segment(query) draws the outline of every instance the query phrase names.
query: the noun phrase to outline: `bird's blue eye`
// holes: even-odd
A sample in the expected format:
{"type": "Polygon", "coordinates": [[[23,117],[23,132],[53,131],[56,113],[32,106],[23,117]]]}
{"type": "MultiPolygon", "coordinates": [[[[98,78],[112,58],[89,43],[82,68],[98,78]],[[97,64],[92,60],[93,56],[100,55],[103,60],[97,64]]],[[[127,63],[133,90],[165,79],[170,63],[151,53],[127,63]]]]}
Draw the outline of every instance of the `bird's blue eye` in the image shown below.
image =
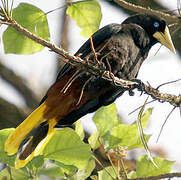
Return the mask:
{"type": "Polygon", "coordinates": [[[159,23],[158,22],[154,22],[154,24],[153,24],[155,28],[158,28],[159,27],[159,23]]]}

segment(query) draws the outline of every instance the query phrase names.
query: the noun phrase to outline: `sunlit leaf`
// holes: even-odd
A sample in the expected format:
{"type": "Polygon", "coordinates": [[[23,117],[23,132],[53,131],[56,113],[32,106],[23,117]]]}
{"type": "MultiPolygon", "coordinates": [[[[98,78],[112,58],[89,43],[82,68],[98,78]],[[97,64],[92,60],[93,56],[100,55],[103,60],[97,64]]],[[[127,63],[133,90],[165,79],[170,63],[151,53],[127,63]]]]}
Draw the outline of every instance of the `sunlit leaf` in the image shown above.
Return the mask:
{"type": "Polygon", "coordinates": [[[11,179],[10,176],[10,171],[11,173],[11,177],[12,175],[13,179],[22,180],[29,180],[31,178],[29,173],[25,171],[24,171],[21,169],[15,169],[14,167],[8,167],[8,168],[6,168],[2,171],[0,173],[0,179],[6,179],[10,180],[11,179]],[[9,168],[9,170],[7,169],[9,168]]]}
{"type": "Polygon", "coordinates": [[[50,177],[65,178],[66,178],[66,174],[68,176],[72,176],[77,172],[77,168],[73,166],[69,165],[63,165],[65,164],[58,162],[54,162],[56,163],[49,163],[47,167],[45,168],[41,168],[38,173],[40,175],[45,175],[50,177]]]}
{"type": "Polygon", "coordinates": [[[114,169],[112,166],[107,166],[109,167],[105,167],[103,170],[99,171],[98,172],[98,180],[111,180],[116,179],[117,175],[117,171],[116,173],[114,169]]]}
{"type": "Polygon", "coordinates": [[[97,149],[100,145],[99,140],[98,142],[99,138],[99,132],[96,130],[95,130],[88,139],[88,141],[92,149],[97,149]]]}
{"type": "Polygon", "coordinates": [[[100,136],[104,135],[108,130],[112,129],[112,128],[120,123],[120,121],[117,116],[117,110],[115,105],[113,102],[113,104],[106,106],[101,107],[95,114],[93,118],[93,120],[95,123],[98,130],[100,134],[100,136]]]}
{"type": "Polygon", "coordinates": [[[30,169],[35,171],[39,168],[43,166],[44,162],[44,158],[41,154],[40,156],[35,157],[28,163],[26,167],[28,167],[30,169]]]}
{"type": "Polygon", "coordinates": [[[174,162],[170,161],[164,159],[159,157],[155,157],[153,158],[155,163],[157,164],[158,168],[154,166],[152,162],[150,161],[146,155],[142,156],[137,160],[136,165],[136,171],[137,177],[142,177],[155,176],[160,174],[169,173],[171,170],[174,162]]]}
{"type": "MultiPolygon", "coordinates": [[[[18,7],[13,10],[13,19],[14,19],[21,25],[25,28],[39,37],[49,41],[50,35],[47,21],[46,14],[38,8],[32,5],[25,3],[20,3],[18,7]]],[[[41,51],[44,47],[18,32],[13,28],[12,27],[8,27],[4,33],[3,38],[5,53],[26,54],[33,54],[33,53],[41,51]]]]}
{"type": "MultiPolygon", "coordinates": [[[[127,147],[129,151],[131,149],[143,147],[143,145],[140,139],[140,138],[136,122],[130,125],[122,124],[120,124],[114,127],[103,136],[104,144],[105,147],[113,148],[118,145],[123,147],[127,147]]],[[[151,111],[152,110],[149,110],[143,115],[142,120],[142,125],[144,129],[147,126],[151,111]]],[[[144,136],[147,142],[150,136],[148,135],[144,135],[144,136]]]]}
{"type": "Polygon", "coordinates": [[[89,160],[91,156],[91,150],[89,145],[84,143],[80,138],[75,131],[69,128],[64,128],[66,129],[57,130],[55,134],[46,147],[43,153],[45,158],[49,158],[60,162],[67,165],[73,165],[80,169],[84,169],[86,167],[89,160]]]}
{"type": "Polygon", "coordinates": [[[85,135],[82,125],[80,120],[78,120],[77,122],[76,120],[75,127],[75,131],[79,136],[81,139],[82,141],[84,139],[85,135]]]}
{"type": "Polygon", "coordinates": [[[90,37],[94,32],[98,30],[102,16],[101,9],[99,4],[97,0],[86,0],[88,1],[83,1],[72,3],[68,6],[67,10],[67,14],[71,16],[76,22],[77,25],[81,28],[82,28],[81,35],[88,37],[90,37]]]}
{"type": "Polygon", "coordinates": [[[14,128],[8,128],[10,129],[6,129],[0,130],[0,162],[5,163],[7,163],[9,165],[14,166],[14,163],[16,155],[10,156],[8,156],[6,152],[4,150],[4,146],[6,141],[8,137],[14,130],[14,128]]]}
{"type": "Polygon", "coordinates": [[[131,171],[127,174],[128,176],[128,178],[133,179],[133,178],[137,178],[136,171],[131,171]]]}
{"type": "Polygon", "coordinates": [[[93,170],[94,170],[95,166],[95,160],[94,159],[90,159],[86,167],[84,167],[86,168],[82,170],[78,170],[76,174],[71,177],[70,180],[84,180],[88,177],[89,177],[93,170]]]}

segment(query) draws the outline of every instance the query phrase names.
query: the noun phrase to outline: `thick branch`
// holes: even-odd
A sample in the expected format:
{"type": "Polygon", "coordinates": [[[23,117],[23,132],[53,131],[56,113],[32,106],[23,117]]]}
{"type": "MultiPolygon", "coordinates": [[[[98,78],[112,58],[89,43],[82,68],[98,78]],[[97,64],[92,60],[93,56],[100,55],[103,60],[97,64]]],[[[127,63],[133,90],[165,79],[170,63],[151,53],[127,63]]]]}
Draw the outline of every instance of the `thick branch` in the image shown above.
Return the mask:
{"type": "MultiPolygon", "coordinates": [[[[61,60],[74,66],[80,67],[86,69],[86,70],[94,75],[99,76],[111,82],[112,82],[112,84],[116,86],[120,86],[126,90],[137,88],[139,89],[139,84],[135,82],[123,80],[123,79],[114,78],[106,71],[100,68],[97,64],[93,64],[93,65],[87,63],[87,61],[81,59],[81,58],[74,56],[67,52],[63,49],[58,47],[51,43],[39,37],[38,37],[24,28],[15,21],[10,18],[9,19],[9,20],[5,22],[4,21],[0,21],[1,24],[7,24],[26,36],[45,47],[48,47],[52,51],[58,54],[62,57],[61,60]]],[[[180,96],[176,96],[174,95],[161,93],[159,90],[153,88],[149,85],[144,85],[145,89],[144,92],[147,94],[153,96],[151,97],[162,102],[168,102],[174,106],[178,107],[181,106],[181,94],[180,96]]],[[[121,0],[118,1],[122,2],[121,0]]]]}
{"type": "Polygon", "coordinates": [[[18,108],[14,105],[8,102],[4,99],[0,98],[0,130],[6,128],[10,128],[14,127],[14,128],[18,126],[25,118],[26,116],[24,112],[19,108],[18,108]]]}
{"type": "Polygon", "coordinates": [[[27,105],[30,109],[34,109],[37,104],[38,104],[38,100],[37,100],[36,96],[30,88],[29,90],[29,87],[25,85],[24,81],[21,77],[17,75],[11,70],[4,66],[0,62],[0,75],[2,79],[3,79],[12,85],[24,98],[27,105]]]}
{"type": "Polygon", "coordinates": [[[122,7],[128,10],[130,10],[138,13],[142,12],[140,13],[148,13],[153,14],[162,18],[168,21],[172,21],[172,22],[174,21],[175,23],[179,23],[181,22],[180,18],[175,15],[172,15],[168,13],[156,10],[150,9],[151,8],[146,8],[141,6],[126,2],[125,0],[113,0],[114,2],[118,4],[122,7]]]}
{"type": "Polygon", "coordinates": [[[126,180],[156,180],[168,178],[181,177],[181,172],[177,172],[179,173],[171,173],[163,174],[155,176],[151,176],[143,178],[139,178],[129,179],[126,180]]]}

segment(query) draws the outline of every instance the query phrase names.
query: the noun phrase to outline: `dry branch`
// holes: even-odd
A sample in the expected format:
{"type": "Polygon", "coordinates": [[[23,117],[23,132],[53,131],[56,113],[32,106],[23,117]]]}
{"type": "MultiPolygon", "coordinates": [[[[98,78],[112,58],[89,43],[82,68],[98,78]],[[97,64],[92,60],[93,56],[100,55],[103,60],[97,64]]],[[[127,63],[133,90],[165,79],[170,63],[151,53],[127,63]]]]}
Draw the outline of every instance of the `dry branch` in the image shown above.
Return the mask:
{"type": "Polygon", "coordinates": [[[38,98],[36,98],[36,96],[32,90],[24,83],[26,81],[19,76],[13,72],[13,71],[6,67],[1,63],[0,64],[0,77],[6,81],[16,89],[23,97],[24,98],[27,105],[30,109],[34,109],[38,104],[38,98]]]}
{"type": "Polygon", "coordinates": [[[140,12],[142,13],[153,14],[162,18],[166,20],[167,21],[169,21],[173,22],[174,21],[176,23],[180,23],[181,21],[181,20],[178,16],[174,15],[172,15],[169,13],[156,10],[150,9],[151,8],[146,8],[142,6],[137,5],[127,2],[124,0],[112,0],[116,3],[122,7],[128,10],[130,10],[134,12],[140,13],[140,12]]]}
{"type": "Polygon", "coordinates": [[[151,176],[143,178],[139,178],[129,179],[126,180],[156,180],[169,178],[170,179],[176,177],[181,177],[181,173],[180,172],[178,173],[168,173],[155,176],[151,176]]]}

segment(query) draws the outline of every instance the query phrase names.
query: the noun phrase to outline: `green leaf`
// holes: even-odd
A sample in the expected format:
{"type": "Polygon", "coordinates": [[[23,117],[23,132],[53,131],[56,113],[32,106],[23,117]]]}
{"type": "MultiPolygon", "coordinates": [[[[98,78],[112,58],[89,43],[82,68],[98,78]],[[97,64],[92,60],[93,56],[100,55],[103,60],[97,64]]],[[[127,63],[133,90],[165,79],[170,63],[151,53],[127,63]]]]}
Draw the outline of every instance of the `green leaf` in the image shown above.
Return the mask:
{"type": "Polygon", "coordinates": [[[153,158],[155,163],[157,164],[158,168],[156,168],[153,164],[148,158],[145,154],[144,156],[142,156],[137,160],[136,165],[136,171],[137,177],[142,177],[155,176],[161,174],[169,173],[171,170],[174,162],[170,161],[164,159],[159,157],[155,157],[153,158]]]}
{"type": "Polygon", "coordinates": [[[97,0],[86,0],[88,1],[83,1],[72,3],[68,6],[66,13],[72,17],[76,22],[77,25],[81,28],[82,28],[81,35],[83,36],[90,37],[94,32],[98,30],[100,23],[102,17],[101,8],[97,0]]]}
{"type": "Polygon", "coordinates": [[[127,174],[129,179],[137,178],[136,171],[131,171],[127,174]]]}
{"type": "Polygon", "coordinates": [[[42,167],[44,163],[44,159],[43,155],[38,155],[40,156],[35,157],[28,163],[26,167],[27,167],[31,170],[37,171],[36,170],[41,167],[42,167]]]}
{"type": "MultiPolygon", "coordinates": [[[[18,7],[13,10],[13,19],[14,19],[22,26],[37,36],[49,41],[50,36],[46,14],[38,8],[32,5],[25,3],[20,3],[18,7]]],[[[4,33],[3,38],[5,53],[26,54],[32,54],[41,51],[44,47],[18,32],[13,28],[12,27],[8,27],[4,33]]]]}
{"type": "Polygon", "coordinates": [[[81,140],[83,140],[85,136],[85,135],[81,122],[81,120],[77,120],[79,121],[76,121],[75,126],[75,131],[79,136],[81,140]]]}
{"type": "Polygon", "coordinates": [[[30,174],[29,176],[28,172],[24,171],[21,169],[16,169],[13,167],[8,167],[7,169],[7,167],[2,171],[0,173],[0,179],[6,179],[10,180],[11,179],[10,176],[10,171],[11,173],[11,177],[12,175],[13,179],[22,180],[29,180],[30,178],[30,174]]]}
{"type": "Polygon", "coordinates": [[[95,123],[100,134],[100,136],[103,136],[108,130],[112,129],[112,128],[120,123],[120,121],[117,116],[117,110],[115,105],[113,102],[113,104],[106,106],[104,106],[99,109],[98,110],[95,114],[93,118],[93,120],[95,123]]]}
{"type": "MultiPolygon", "coordinates": [[[[130,125],[120,124],[118,126],[114,127],[103,136],[103,139],[105,148],[110,147],[108,148],[113,148],[119,145],[119,146],[126,147],[130,150],[136,148],[144,147],[140,139],[139,133],[138,131],[136,122],[130,125]]],[[[141,122],[142,120],[142,127],[144,128],[147,126],[149,118],[151,113],[151,109],[149,109],[143,116],[141,122]]],[[[150,136],[148,135],[144,135],[145,137],[145,139],[147,142],[150,136]]]]}
{"type": "Polygon", "coordinates": [[[64,178],[65,178],[64,171],[63,172],[61,168],[56,166],[57,167],[48,167],[41,169],[40,168],[39,175],[45,175],[50,177],[59,178],[57,177],[64,178]]]}
{"type": "Polygon", "coordinates": [[[4,151],[4,146],[6,141],[8,137],[14,130],[14,128],[10,128],[6,129],[0,130],[0,140],[1,138],[0,143],[0,162],[5,163],[7,163],[9,165],[14,166],[14,163],[16,155],[11,156],[7,156],[9,155],[4,151]]]}
{"type": "Polygon", "coordinates": [[[58,162],[53,163],[55,164],[49,163],[48,167],[40,169],[38,173],[40,174],[38,175],[45,175],[51,177],[67,178],[65,177],[68,176],[72,177],[71,176],[73,175],[77,172],[77,168],[73,166],[69,165],[63,165],[65,164],[58,162]],[[66,176],[65,175],[66,173],[66,176]]]}
{"type": "Polygon", "coordinates": [[[82,170],[78,170],[78,172],[69,179],[71,180],[84,180],[91,175],[91,174],[95,167],[95,160],[94,159],[90,159],[86,167],[84,167],[86,168],[82,170]]]}
{"type": "MultiPolygon", "coordinates": [[[[117,171],[116,173],[112,166],[107,166],[109,167],[105,167],[103,170],[99,171],[98,172],[98,180],[111,180],[116,179],[117,175],[117,171]]],[[[116,167],[115,168],[116,170],[116,167]]]]}
{"type": "Polygon", "coordinates": [[[43,153],[45,158],[49,158],[53,160],[55,160],[67,165],[73,165],[79,168],[79,169],[83,169],[86,167],[90,157],[91,157],[91,150],[89,145],[81,141],[80,138],[75,131],[69,128],[64,128],[66,129],[57,130],[55,134],[51,140],[46,147],[43,153]]]}
{"type": "Polygon", "coordinates": [[[97,149],[100,145],[99,140],[98,142],[99,138],[99,132],[96,130],[95,130],[88,139],[88,141],[92,149],[97,149]]]}

